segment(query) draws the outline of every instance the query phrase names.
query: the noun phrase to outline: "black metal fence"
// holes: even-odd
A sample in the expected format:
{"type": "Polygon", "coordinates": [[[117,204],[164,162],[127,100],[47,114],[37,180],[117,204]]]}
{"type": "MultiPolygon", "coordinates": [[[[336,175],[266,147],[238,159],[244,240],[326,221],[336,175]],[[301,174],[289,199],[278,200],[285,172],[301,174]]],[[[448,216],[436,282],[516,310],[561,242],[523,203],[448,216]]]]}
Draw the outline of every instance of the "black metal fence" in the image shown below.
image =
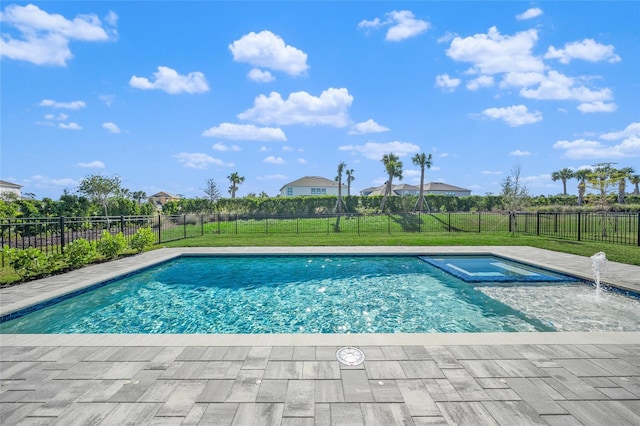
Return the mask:
{"type": "Polygon", "coordinates": [[[380,233],[421,233],[456,232],[480,233],[489,232],[510,232],[579,241],[595,241],[616,244],[640,246],[640,213],[587,212],[571,213],[527,213],[452,212],[448,213],[416,213],[369,215],[344,214],[340,215],[298,215],[284,216],[225,214],[88,217],[74,217],[24,218],[0,219],[0,246],[24,249],[30,247],[38,248],[47,253],[62,253],[66,244],[80,238],[92,241],[100,239],[104,230],[114,233],[122,232],[128,241],[141,227],[150,227],[156,236],[156,243],[207,235],[294,234],[351,234],[356,235],[380,233]]]}

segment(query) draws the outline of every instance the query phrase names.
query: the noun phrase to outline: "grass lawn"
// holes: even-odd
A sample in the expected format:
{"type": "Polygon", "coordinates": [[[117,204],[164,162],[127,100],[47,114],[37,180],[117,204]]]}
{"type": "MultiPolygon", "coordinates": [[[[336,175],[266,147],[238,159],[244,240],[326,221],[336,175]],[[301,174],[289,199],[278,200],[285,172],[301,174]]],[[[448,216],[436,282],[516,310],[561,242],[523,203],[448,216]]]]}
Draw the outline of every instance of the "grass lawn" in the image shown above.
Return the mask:
{"type": "Polygon", "coordinates": [[[457,246],[528,246],[584,256],[590,256],[600,251],[605,252],[608,259],[617,262],[640,266],[640,247],[626,246],[596,242],[582,242],[551,239],[543,237],[522,235],[506,233],[485,233],[479,234],[457,233],[434,233],[370,234],[331,234],[305,234],[293,235],[289,234],[211,235],[199,236],[176,241],[162,243],[161,247],[206,247],[289,246],[293,247],[300,246],[457,246]]]}

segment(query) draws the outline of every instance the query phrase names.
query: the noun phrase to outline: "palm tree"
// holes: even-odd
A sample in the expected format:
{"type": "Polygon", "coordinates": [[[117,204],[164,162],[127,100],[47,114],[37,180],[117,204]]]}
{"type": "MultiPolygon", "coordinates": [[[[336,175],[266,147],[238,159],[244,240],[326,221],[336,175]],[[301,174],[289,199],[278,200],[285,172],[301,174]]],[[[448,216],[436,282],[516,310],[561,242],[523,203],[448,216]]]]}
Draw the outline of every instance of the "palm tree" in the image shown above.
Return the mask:
{"type": "Polygon", "coordinates": [[[344,170],[346,167],[346,163],[342,162],[338,164],[337,175],[334,180],[338,182],[338,197],[336,207],[336,211],[338,214],[342,213],[343,206],[342,193],[342,177],[344,170]]]}
{"type": "Polygon", "coordinates": [[[626,181],[631,178],[634,172],[633,168],[629,167],[626,167],[621,169],[617,170],[616,176],[618,180],[618,204],[625,204],[626,185],[626,181]]]}
{"type": "Polygon", "coordinates": [[[348,196],[350,196],[350,192],[351,182],[355,180],[355,178],[353,175],[354,171],[353,169],[349,169],[345,171],[347,178],[347,184],[348,196]]]}
{"type": "Polygon", "coordinates": [[[385,204],[392,190],[392,179],[396,176],[399,180],[403,180],[402,171],[402,167],[403,165],[398,156],[392,153],[388,153],[390,154],[385,154],[381,160],[384,164],[385,170],[388,176],[385,193],[381,201],[380,208],[380,212],[384,211],[385,204]]]}
{"type": "Polygon", "coordinates": [[[425,168],[430,169],[432,165],[432,154],[426,155],[423,153],[417,153],[412,159],[413,164],[421,167],[420,187],[419,196],[417,204],[417,210],[422,212],[424,200],[424,178],[425,168]]]}
{"type": "Polygon", "coordinates": [[[554,182],[560,180],[562,181],[563,185],[563,195],[567,197],[567,180],[573,178],[574,173],[572,170],[568,168],[564,168],[564,169],[552,173],[551,177],[554,182]]]}
{"type": "Polygon", "coordinates": [[[630,179],[630,181],[634,186],[634,195],[639,195],[640,193],[640,187],[639,189],[640,181],[640,175],[632,175],[630,179]]]}
{"type": "Polygon", "coordinates": [[[235,198],[235,194],[238,189],[238,185],[243,182],[245,178],[241,176],[236,172],[234,172],[228,176],[228,178],[231,184],[229,188],[229,190],[232,199],[235,198]]]}
{"type": "Polygon", "coordinates": [[[578,188],[578,205],[580,206],[583,204],[586,187],[586,182],[587,178],[592,172],[590,169],[587,168],[583,169],[579,169],[573,173],[573,177],[579,181],[578,188]]]}
{"type": "Polygon", "coordinates": [[[147,198],[147,196],[146,192],[142,191],[136,191],[132,193],[132,197],[137,203],[140,208],[141,202],[142,200],[147,198]]]}

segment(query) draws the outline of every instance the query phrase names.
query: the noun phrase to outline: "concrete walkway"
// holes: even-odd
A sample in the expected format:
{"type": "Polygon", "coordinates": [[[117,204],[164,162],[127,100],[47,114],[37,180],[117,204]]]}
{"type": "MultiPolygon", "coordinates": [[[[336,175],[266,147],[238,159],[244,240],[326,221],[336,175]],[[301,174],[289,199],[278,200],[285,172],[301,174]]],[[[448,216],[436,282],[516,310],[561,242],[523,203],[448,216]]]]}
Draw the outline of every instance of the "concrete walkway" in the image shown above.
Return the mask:
{"type": "MultiPolygon", "coordinates": [[[[608,333],[488,333],[466,334],[314,335],[0,335],[0,425],[60,424],[65,425],[153,424],[254,425],[385,425],[406,424],[517,425],[540,424],[565,425],[640,425],[640,332],[608,333]],[[356,346],[365,353],[365,362],[354,367],[338,363],[335,350],[343,346],[356,346]]],[[[0,314],[4,314],[186,252],[239,253],[290,252],[291,248],[230,249],[165,249],[10,288],[0,290],[0,314]]],[[[334,248],[296,248],[295,253],[396,253],[419,254],[454,252],[496,253],[588,278],[590,262],[584,258],[522,247],[421,247],[334,248]]],[[[603,276],[604,281],[634,290],[638,285],[640,268],[626,265],[609,265],[603,276]]]]}

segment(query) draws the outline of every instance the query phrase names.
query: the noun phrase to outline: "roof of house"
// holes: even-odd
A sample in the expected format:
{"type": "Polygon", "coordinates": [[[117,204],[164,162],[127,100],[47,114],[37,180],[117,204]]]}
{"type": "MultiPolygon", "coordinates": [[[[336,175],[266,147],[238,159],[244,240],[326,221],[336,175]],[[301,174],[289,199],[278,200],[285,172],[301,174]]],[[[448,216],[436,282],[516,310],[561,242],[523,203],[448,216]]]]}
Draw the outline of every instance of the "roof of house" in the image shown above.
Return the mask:
{"type": "Polygon", "coordinates": [[[0,186],[7,188],[14,188],[18,189],[24,187],[21,185],[17,184],[2,180],[0,180],[0,186]]]}
{"type": "MultiPolygon", "coordinates": [[[[299,179],[293,181],[284,185],[281,190],[286,187],[338,187],[338,182],[323,177],[315,176],[306,176],[299,179]]],[[[343,183],[343,187],[348,186],[343,183]]]]}
{"type": "Polygon", "coordinates": [[[441,182],[430,182],[425,184],[424,185],[424,190],[429,191],[466,191],[471,192],[471,190],[451,185],[441,182]]]}
{"type": "Polygon", "coordinates": [[[175,198],[177,199],[181,197],[162,191],[148,197],[151,198],[175,198]]]}

